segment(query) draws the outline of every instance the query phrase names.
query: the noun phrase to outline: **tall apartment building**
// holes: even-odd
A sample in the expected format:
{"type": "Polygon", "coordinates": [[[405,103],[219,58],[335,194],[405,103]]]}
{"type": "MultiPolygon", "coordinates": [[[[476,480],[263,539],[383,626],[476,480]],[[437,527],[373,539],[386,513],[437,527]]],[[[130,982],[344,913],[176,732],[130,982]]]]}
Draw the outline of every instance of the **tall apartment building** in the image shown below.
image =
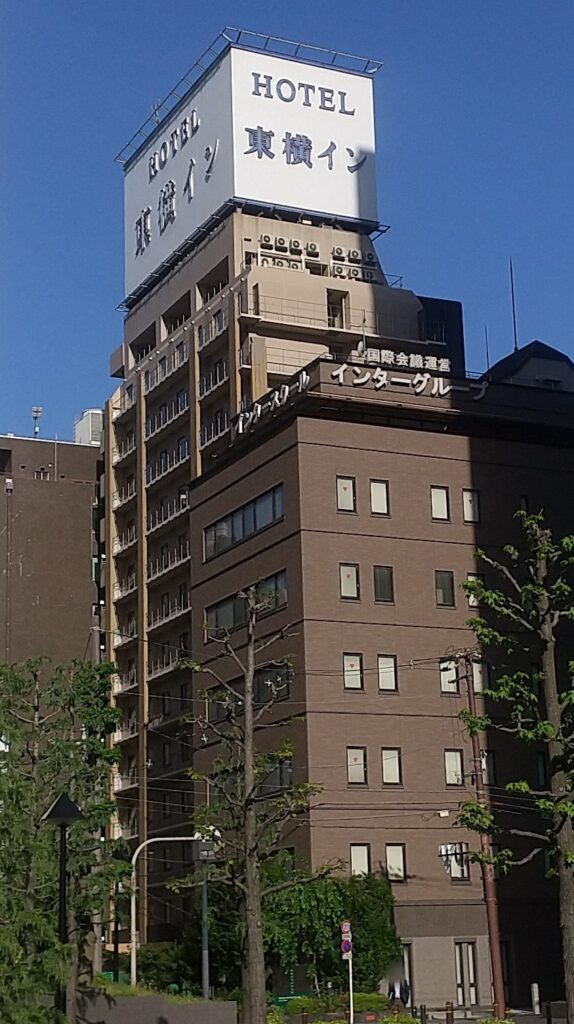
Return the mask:
{"type": "MultiPolygon", "coordinates": [[[[230,196],[203,223],[163,245],[182,208],[165,204],[176,192],[188,218],[201,155],[203,188],[225,143],[204,138],[194,158],[183,152],[207,118],[200,103],[202,83],[209,88],[241,47],[226,44],[220,57],[126,161],[126,312],[123,342],[111,357],[111,373],[122,381],[105,410],[106,547],[106,630],[109,654],[118,665],[114,698],[124,714],[115,739],[122,757],[113,781],[119,809],[118,831],[132,842],[192,833],[195,793],[186,772],[210,756],[201,737],[181,721],[207,683],[181,667],[182,654],[203,662],[216,657],[208,632],[228,628],[242,644],[240,588],[267,579],[278,601],[261,625],[262,635],[293,622],[297,637],[274,648],[274,656],[292,655],[294,667],[286,702],[302,710],[290,772],[323,787],[320,798],[293,843],[312,866],[340,857],[352,873],[383,868],[394,885],[397,920],[416,1002],[488,1005],[491,1000],[485,912],[478,868],[459,856],[445,873],[437,848],[444,843],[476,844],[456,824],[457,806],[471,788],[472,756],[458,714],[463,705],[452,664],[452,651],[472,641],[461,583],[476,571],[475,548],[508,542],[512,513],[523,503],[547,509],[556,528],[566,530],[570,489],[574,368],[567,358],[538,342],[503,361],[481,380],[466,376],[460,303],[418,295],[386,277],[373,244],[374,226],[358,187],[354,218],[230,196]],[[158,204],[157,266],[149,261],[158,204]],[[136,202],[130,198],[130,177],[142,173],[136,202]]],[[[499,882],[508,998],[525,1001],[529,981],[539,980],[549,995],[558,969],[552,885],[534,863],[518,881],[499,882]],[[536,913],[539,942],[524,943],[524,921],[536,913]]],[[[299,93],[311,103],[311,66],[250,52],[249,90],[264,112],[249,110],[239,132],[256,172],[279,164],[281,150],[268,151],[279,131],[265,111],[299,93]]],[[[157,844],[140,865],[140,939],[178,932],[187,920],[185,901],[166,892],[165,881],[189,865],[189,844],[157,844]]],[[[355,111],[352,87],[321,78],[322,110],[333,111],[337,91],[340,119],[355,111]]],[[[506,755],[494,738],[486,756],[492,797],[502,802],[506,755]]],[[[370,151],[348,144],[350,174],[361,169],[370,151]]],[[[479,702],[489,666],[476,659],[474,684],[479,702]]],[[[288,171],[293,136],[287,131],[282,139],[288,171]]],[[[224,90],[219,113],[231,100],[224,90]]]]}
{"type": "Polygon", "coordinates": [[[12,663],[39,656],[49,657],[56,665],[74,658],[99,657],[99,547],[100,543],[99,448],[67,442],[2,435],[0,439],[0,521],[3,527],[0,547],[0,592],[2,661],[12,663]]]}

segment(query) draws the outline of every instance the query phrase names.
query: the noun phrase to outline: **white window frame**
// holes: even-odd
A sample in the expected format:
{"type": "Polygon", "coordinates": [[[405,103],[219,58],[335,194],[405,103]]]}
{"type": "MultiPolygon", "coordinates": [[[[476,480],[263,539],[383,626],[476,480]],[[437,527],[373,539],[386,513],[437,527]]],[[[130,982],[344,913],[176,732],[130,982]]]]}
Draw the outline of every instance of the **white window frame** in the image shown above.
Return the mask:
{"type": "Polygon", "coordinates": [[[456,588],[454,571],[445,569],[439,570],[434,569],[435,574],[434,578],[435,586],[435,596],[436,606],[439,608],[456,608],[456,588]],[[452,603],[439,601],[439,594],[438,575],[439,573],[451,577],[452,585],[452,603]]]}
{"type": "Polygon", "coordinates": [[[480,494],[478,490],[470,488],[463,488],[462,492],[463,522],[473,524],[480,523],[480,494]]]}
{"type": "Polygon", "coordinates": [[[339,582],[340,598],[343,600],[360,600],[360,580],[359,565],[355,563],[339,563],[339,582]],[[351,570],[354,575],[354,582],[348,583],[344,583],[344,576],[347,570],[351,570]],[[355,591],[353,594],[345,594],[343,591],[345,586],[347,586],[355,591]]]}
{"type": "Polygon", "coordinates": [[[362,786],[367,785],[368,778],[367,773],[367,750],[365,746],[348,746],[346,749],[346,760],[347,784],[351,786],[362,786]],[[357,775],[361,774],[362,778],[352,778],[354,771],[357,775]]]}
{"type": "Polygon", "coordinates": [[[488,786],[492,786],[496,785],[496,756],[494,751],[485,748],[482,752],[484,768],[482,769],[483,783],[488,786]]]}
{"type": "Polygon", "coordinates": [[[459,695],[460,691],[456,663],[455,659],[441,659],[439,662],[440,686],[442,694],[459,695]]]}
{"type": "MultiPolygon", "coordinates": [[[[467,575],[467,582],[479,582],[484,584],[485,579],[484,574],[472,572],[468,572],[467,575]]],[[[477,608],[480,606],[480,602],[476,596],[471,594],[467,594],[468,604],[469,608],[477,608]]]]}
{"type": "Polygon", "coordinates": [[[388,480],[370,479],[370,502],[371,514],[382,516],[390,516],[390,508],[389,485],[388,480]],[[379,503],[379,497],[383,497],[380,503],[381,507],[376,507],[379,503]]]}
{"type": "Polygon", "coordinates": [[[449,487],[442,485],[430,485],[431,512],[431,517],[433,521],[441,521],[446,522],[450,521],[450,508],[449,487]],[[444,512],[444,514],[439,513],[444,512]]]}
{"type": "Polygon", "coordinates": [[[384,786],[392,786],[396,787],[402,785],[402,765],[401,748],[381,747],[381,754],[382,780],[384,786]]]}
{"type": "Polygon", "coordinates": [[[353,876],[359,876],[371,873],[371,847],[369,843],[351,843],[349,857],[350,874],[353,876]]]}
{"type": "Polygon", "coordinates": [[[406,882],[407,875],[406,864],[406,847],[404,843],[387,843],[385,847],[385,861],[387,877],[389,882],[401,884],[406,882]],[[395,851],[400,851],[400,854],[393,864],[394,852],[390,859],[389,854],[390,850],[395,851]]]}
{"type": "Polygon", "coordinates": [[[464,786],[464,763],[462,749],[444,749],[444,761],[445,781],[447,788],[464,786]]]}
{"type": "Polygon", "coordinates": [[[469,846],[468,842],[457,842],[455,845],[459,848],[460,854],[458,857],[453,854],[449,860],[449,872],[452,881],[470,881],[469,846]]]}
{"type": "Polygon", "coordinates": [[[397,659],[396,655],[377,654],[378,688],[380,692],[394,693],[398,692],[398,682],[397,659]],[[390,681],[392,685],[384,685],[390,681]]]}
{"type": "Polygon", "coordinates": [[[489,667],[487,662],[481,659],[472,659],[472,667],[473,687],[475,694],[481,694],[489,685],[489,667]]]}
{"type": "Polygon", "coordinates": [[[336,504],[338,512],[351,513],[356,513],[356,478],[337,475],[336,480],[336,504]],[[350,490],[350,503],[350,507],[345,507],[344,501],[349,499],[349,495],[345,495],[343,488],[344,485],[348,485],[350,490]]]}
{"type": "Polygon", "coordinates": [[[363,656],[361,653],[343,652],[343,671],[344,689],[362,691],[364,687],[363,676],[363,656]],[[358,663],[352,668],[351,659],[358,663]]]}

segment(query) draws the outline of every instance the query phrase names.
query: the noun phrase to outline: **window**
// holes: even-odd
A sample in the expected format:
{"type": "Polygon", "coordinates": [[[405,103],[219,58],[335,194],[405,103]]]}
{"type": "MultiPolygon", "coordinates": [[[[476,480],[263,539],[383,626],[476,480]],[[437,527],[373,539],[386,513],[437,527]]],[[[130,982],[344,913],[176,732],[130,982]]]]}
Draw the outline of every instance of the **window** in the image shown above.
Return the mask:
{"type": "Polygon", "coordinates": [[[463,518],[466,523],[478,523],[480,520],[479,493],[477,490],[463,489],[462,493],[463,511],[463,518]]]}
{"type": "Polygon", "coordinates": [[[405,844],[387,844],[385,849],[386,861],[386,868],[387,876],[390,882],[406,882],[406,869],[405,844]]]}
{"type": "Polygon", "coordinates": [[[335,290],[327,290],[327,312],[328,326],[331,328],[344,328],[346,319],[346,311],[348,303],[348,292],[335,290]]]}
{"type": "Polygon", "coordinates": [[[496,761],[494,752],[490,750],[483,750],[481,753],[481,765],[483,781],[485,785],[493,786],[496,785],[496,761]]]}
{"type": "MultiPolygon", "coordinates": [[[[226,632],[231,631],[245,625],[246,621],[246,606],[245,599],[237,594],[227,598],[205,609],[205,626],[208,639],[226,632]]],[[[272,576],[258,583],[256,597],[258,603],[263,606],[257,615],[268,614],[277,610],[287,604],[287,575],[284,569],[272,576]]]]}
{"type": "Polygon", "coordinates": [[[382,748],[382,780],[384,785],[402,785],[402,780],[401,752],[400,748],[382,748]]]}
{"type": "Polygon", "coordinates": [[[446,783],[447,786],[464,786],[463,760],[462,750],[444,750],[445,773],[446,783]]]}
{"type": "Polygon", "coordinates": [[[34,479],[41,480],[45,481],[50,479],[50,475],[49,471],[42,467],[34,471],[34,479]]]}
{"type": "Polygon", "coordinates": [[[454,660],[441,660],[439,663],[440,678],[441,692],[449,694],[459,694],[459,687],[456,663],[454,660]]]}
{"type": "Polygon", "coordinates": [[[341,598],[349,600],[358,600],[360,596],[359,571],[359,566],[356,564],[343,564],[339,563],[340,593],[341,598]]]}
{"type": "Polygon", "coordinates": [[[454,590],[454,575],[452,571],[437,570],[435,573],[435,584],[436,602],[439,607],[455,607],[454,590]]]}
{"type": "Polygon", "coordinates": [[[476,976],[476,957],[475,942],[455,942],[455,961],[457,1005],[466,1007],[477,1005],[478,999],[476,976]]]}
{"type": "Polygon", "coordinates": [[[529,511],[529,502],[528,495],[522,494],[519,498],[519,507],[521,511],[528,513],[529,511]]]}
{"type": "Polygon", "coordinates": [[[431,486],[430,490],[431,498],[431,516],[433,520],[437,520],[448,521],[450,517],[449,504],[449,492],[448,487],[440,486],[431,486]]]}
{"type": "Polygon", "coordinates": [[[370,480],[370,491],[371,513],[379,515],[390,516],[389,491],[389,485],[387,480],[370,480]]]}
{"type": "Polygon", "coordinates": [[[283,518],[284,513],[283,496],[283,484],[280,484],[230,513],[204,529],[204,556],[206,560],[237,544],[283,518]]]}
{"type": "Polygon", "coordinates": [[[165,818],[169,817],[170,813],[170,799],[168,794],[162,794],[161,806],[162,810],[162,817],[165,818]]]}
{"type": "Polygon", "coordinates": [[[367,782],[367,752],[366,747],[347,747],[347,783],[355,785],[365,785],[367,782]]]}
{"type": "Polygon", "coordinates": [[[469,844],[465,842],[459,842],[454,844],[450,844],[449,865],[449,873],[453,881],[468,881],[470,877],[470,871],[468,854],[469,852],[469,844]]]}
{"type": "MultiPolygon", "coordinates": [[[[255,706],[260,706],[268,702],[274,694],[277,701],[287,699],[290,695],[290,683],[292,672],[290,665],[286,664],[272,664],[257,668],[254,677],[254,686],[253,701],[255,706]]],[[[222,695],[221,686],[216,685],[207,692],[209,722],[215,722],[225,720],[231,694],[227,691],[222,695]]],[[[241,713],[241,706],[244,689],[244,679],[238,679],[226,680],[237,695],[236,714],[241,713]]]]}
{"type": "Polygon", "coordinates": [[[343,653],[344,689],[350,689],[363,690],[363,673],[362,654],[343,653]]]}
{"type": "Polygon", "coordinates": [[[380,691],[389,692],[396,692],[398,689],[397,666],[397,659],[395,655],[381,655],[377,655],[378,675],[378,685],[380,691]]]}
{"type": "Polygon", "coordinates": [[[358,875],[369,874],[371,869],[371,863],[370,844],[350,844],[350,867],[351,875],[358,875]]]}
{"type": "Polygon", "coordinates": [[[475,693],[481,693],[489,684],[489,673],[488,664],[483,661],[472,661],[473,688],[475,693]]]}
{"type": "MultiPolygon", "coordinates": [[[[467,582],[476,582],[484,584],[484,575],[477,573],[467,573],[467,582]]],[[[474,594],[467,594],[468,604],[469,608],[478,608],[480,603],[478,597],[474,594]]]]}
{"type": "Polygon", "coordinates": [[[171,764],[171,745],[168,741],[162,744],[162,763],[165,768],[171,764]]]}
{"type": "Polygon", "coordinates": [[[390,603],[394,602],[394,592],[393,569],[389,566],[373,566],[374,578],[374,593],[375,601],[379,602],[390,603]]]}
{"type": "Polygon", "coordinates": [[[548,764],[546,754],[545,752],[538,752],[536,756],[536,771],[537,783],[541,788],[546,789],[548,786],[548,764]]]}
{"type": "Polygon", "coordinates": [[[356,490],[354,477],[343,477],[337,476],[336,481],[337,507],[337,511],[356,512],[356,490]]]}

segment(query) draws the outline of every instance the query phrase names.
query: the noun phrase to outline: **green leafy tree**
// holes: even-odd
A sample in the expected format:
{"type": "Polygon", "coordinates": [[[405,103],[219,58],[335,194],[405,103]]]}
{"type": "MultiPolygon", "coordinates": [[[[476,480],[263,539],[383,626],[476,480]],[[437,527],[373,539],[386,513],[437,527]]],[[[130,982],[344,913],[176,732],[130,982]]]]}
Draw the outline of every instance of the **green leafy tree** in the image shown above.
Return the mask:
{"type": "MultiPolygon", "coordinates": [[[[318,788],[305,783],[295,783],[291,777],[292,744],[283,741],[271,752],[260,742],[270,729],[277,729],[277,715],[271,720],[270,713],[277,703],[284,685],[285,658],[270,667],[268,653],[279,640],[289,635],[288,628],[263,640],[257,640],[258,617],[276,603],[276,595],[259,584],[248,588],[236,598],[243,603],[246,639],[240,654],[227,631],[216,631],[211,638],[219,646],[222,664],[231,665],[231,682],[210,665],[183,662],[196,673],[202,673],[214,682],[207,696],[211,708],[218,704],[223,710],[216,722],[211,714],[192,716],[199,736],[216,741],[216,751],[206,771],[192,770],[191,777],[205,788],[199,799],[208,791],[212,799],[199,807],[193,822],[199,830],[216,829],[219,834],[217,862],[209,869],[214,880],[232,887],[238,900],[241,936],[242,986],[249,1024],[266,1024],[266,975],[261,903],[271,894],[291,887],[298,880],[295,875],[276,881],[263,878],[263,870],[282,850],[287,826],[292,825],[308,812],[311,798],[318,788]],[[256,672],[263,667],[269,669],[268,690],[264,701],[258,701],[255,694],[256,672]]],[[[197,876],[177,884],[177,888],[198,884],[197,876]]],[[[280,718],[282,729],[294,717],[287,715],[280,718]]],[[[301,876],[299,880],[306,884],[313,876],[301,876]]],[[[317,874],[327,875],[332,868],[326,867],[317,874]]]]}
{"type": "Polygon", "coordinates": [[[523,795],[529,804],[524,827],[509,824],[502,811],[482,807],[470,800],[462,806],[461,823],[502,845],[508,836],[507,846],[493,858],[505,870],[516,864],[524,864],[546,850],[554,862],[559,881],[560,918],[568,1015],[574,1021],[574,708],[573,663],[568,664],[568,647],[572,648],[572,629],[568,626],[574,619],[574,535],[554,540],[541,515],[517,514],[524,535],[522,546],[506,545],[502,561],[480,550],[477,557],[489,568],[493,585],[477,579],[463,586],[481,608],[481,615],[469,621],[481,647],[492,664],[500,666],[501,672],[484,695],[499,707],[499,713],[473,716],[463,711],[462,716],[472,733],[499,728],[515,737],[517,742],[546,749],[549,781],[542,787],[532,786],[528,780],[518,778],[507,784],[506,790],[523,795]],[[512,848],[517,839],[530,845],[524,856],[518,856],[512,848]],[[525,671],[523,666],[537,665],[536,671],[525,671]]]}
{"type": "Polygon", "coordinates": [[[106,744],[106,736],[114,729],[118,715],[109,702],[111,666],[79,662],[53,670],[46,661],[38,660],[15,666],[0,666],[0,734],[3,746],[0,779],[0,1019],[6,1024],[53,1020],[53,1012],[42,1009],[42,998],[68,980],[68,1014],[74,1021],[77,982],[89,965],[87,958],[96,918],[104,912],[113,880],[126,874],[126,864],[111,856],[113,844],[102,841],[102,830],[109,822],[115,806],[110,797],[110,766],[116,754],[106,744]],[[66,791],[81,808],[85,818],[68,830],[69,903],[69,948],[62,948],[57,938],[58,864],[58,830],[42,822],[42,816],[60,792],[66,791]]]}

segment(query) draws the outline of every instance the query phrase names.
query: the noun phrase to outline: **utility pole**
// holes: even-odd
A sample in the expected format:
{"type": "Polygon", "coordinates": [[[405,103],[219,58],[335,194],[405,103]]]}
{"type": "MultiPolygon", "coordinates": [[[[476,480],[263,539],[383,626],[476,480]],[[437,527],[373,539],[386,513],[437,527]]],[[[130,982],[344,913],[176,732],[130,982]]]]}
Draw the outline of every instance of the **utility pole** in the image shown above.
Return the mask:
{"type": "MultiPolygon", "coordinates": [[[[497,896],[492,863],[482,860],[481,865],[483,891],[486,909],[494,999],[494,1016],[499,1019],[505,1019],[505,998],[497,896]]],[[[472,717],[476,717],[476,706],[471,653],[467,650],[456,654],[457,675],[460,682],[464,680],[466,684],[469,710],[472,717]]],[[[473,763],[473,775],[477,802],[481,807],[488,808],[483,775],[483,759],[481,755],[479,737],[475,732],[471,732],[473,763]]],[[[480,834],[481,853],[487,857],[492,856],[488,835],[480,834]]]]}

